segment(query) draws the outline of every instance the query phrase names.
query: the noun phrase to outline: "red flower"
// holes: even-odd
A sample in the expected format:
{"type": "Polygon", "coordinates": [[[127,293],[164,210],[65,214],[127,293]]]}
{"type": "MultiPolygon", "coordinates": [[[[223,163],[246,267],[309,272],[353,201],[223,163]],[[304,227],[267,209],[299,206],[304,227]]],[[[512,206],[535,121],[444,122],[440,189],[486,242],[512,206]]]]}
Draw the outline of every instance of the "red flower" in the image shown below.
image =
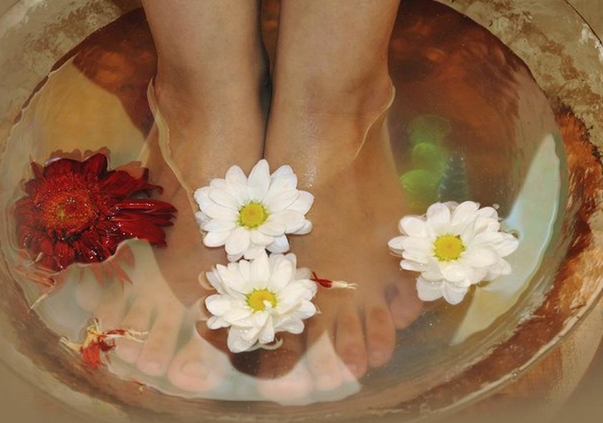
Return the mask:
{"type": "Polygon", "coordinates": [[[105,332],[101,330],[98,319],[94,319],[92,323],[86,328],[86,334],[84,340],[81,344],[72,342],[65,338],[61,338],[62,344],[74,351],[80,353],[85,364],[94,369],[105,366],[102,360],[103,354],[107,355],[112,350],[116,347],[115,340],[120,338],[132,340],[138,342],[143,342],[148,333],[134,331],[125,329],[116,329],[105,332]]]}
{"type": "Polygon", "coordinates": [[[155,190],[161,191],[161,187],[147,183],[148,170],[144,169],[139,178],[124,170],[107,170],[108,162],[104,154],[98,153],[82,161],[66,158],[54,159],[44,166],[31,162],[34,177],[24,184],[25,196],[17,201],[14,208],[17,230],[17,240],[19,247],[26,249],[38,267],[52,271],[59,271],[74,263],[99,263],[112,256],[121,242],[128,239],[139,238],[159,246],[166,246],[164,227],[172,224],[171,220],[176,210],[171,204],[162,201],[138,197],[139,193],[149,195],[155,190]]]}

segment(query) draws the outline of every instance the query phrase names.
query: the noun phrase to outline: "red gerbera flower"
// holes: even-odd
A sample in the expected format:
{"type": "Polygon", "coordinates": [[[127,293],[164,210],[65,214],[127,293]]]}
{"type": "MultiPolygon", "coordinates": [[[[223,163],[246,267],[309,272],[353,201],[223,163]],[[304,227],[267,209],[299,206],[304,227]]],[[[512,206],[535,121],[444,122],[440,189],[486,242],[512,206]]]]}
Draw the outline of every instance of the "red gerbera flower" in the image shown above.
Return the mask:
{"type": "Polygon", "coordinates": [[[54,159],[44,166],[31,162],[34,177],[24,184],[25,196],[16,202],[14,212],[16,221],[18,246],[27,250],[38,267],[52,271],[59,271],[74,263],[99,263],[112,256],[121,242],[128,239],[139,238],[159,246],[166,246],[164,227],[172,224],[171,220],[176,209],[168,203],[153,199],[134,197],[143,194],[150,195],[153,190],[161,191],[161,187],[148,183],[148,169],[142,169],[142,176],[136,177],[124,170],[108,170],[108,160],[104,154],[98,153],[82,161],[66,158],[54,159]]]}

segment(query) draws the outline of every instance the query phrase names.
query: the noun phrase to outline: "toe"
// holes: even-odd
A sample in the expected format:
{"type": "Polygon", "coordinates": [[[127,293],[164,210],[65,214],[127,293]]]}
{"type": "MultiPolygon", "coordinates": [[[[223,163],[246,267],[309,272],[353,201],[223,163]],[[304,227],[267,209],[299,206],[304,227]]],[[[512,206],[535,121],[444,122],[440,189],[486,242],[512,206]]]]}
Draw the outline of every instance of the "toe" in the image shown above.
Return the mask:
{"type": "Polygon", "coordinates": [[[308,368],[313,378],[316,389],[323,391],[330,391],[339,387],[343,381],[343,367],[345,367],[335,350],[333,333],[332,329],[327,331],[325,315],[317,315],[309,321],[307,331],[307,358],[308,368]]]}
{"type": "Polygon", "coordinates": [[[410,281],[404,281],[396,284],[396,293],[389,304],[390,314],[396,329],[404,329],[414,322],[420,315],[423,309],[423,304],[418,298],[414,284],[410,281]]]}
{"type": "MultiPolygon", "coordinates": [[[[134,303],[123,320],[120,326],[125,329],[128,329],[140,332],[147,332],[150,327],[153,308],[151,302],[143,299],[139,298],[134,303]]],[[[119,358],[128,363],[135,363],[139,357],[144,344],[136,341],[125,339],[121,339],[116,342],[117,347],[115,353],[119,358]]]]}
{"type": "Polygon", "coordinates": [[[283,345],[275,351],[262,351],[260,355],[260,363],[258,373],[258,390],[268,399],[279,402],[287,402],[299,400],[305,397],[311,393],[313,387],[312,378],[302,357],[304,346],[303,338],[300,336],[286,334],[282,335],[283,341],[283,345]]]}
{"type": "Polygon", "coordinates": [[[335,347],[338,355],[345,364],[353,376],[357,379],[362,377],[367,372],[367,355],[363,332],[362,324],[356,309],[353,306],[340,311],[336,325],[336,330],[335,347]]]}
{"type": "Polygon", "coordinates": [[[368,364],[372,367],[378,367],[386,364],[391,358],[395,344],[395,328],[386,303],[384,297],[378,297],[365,306],[365,321],[366,337],[368,356],[368,364]]]}
{"type": "Polygon", "coordinates": [[[93,313],[99,306],[102,300],[103,294],[103,289],[94,278],[83,278],[77,285],[75,293],[75,298],[78,305],[86,312],[93,313]]]}
{"type": "Polygon", "coordinates": [[[137,363],[139,370],[151,376],[161,376],[166,372],[169,364],[173,357],[177,343],[184,312],[182,305],[175,305],[170,307],[166,306],[161,306],[140,354],[137,363]]]}
{"type": "Polygon", "coordinates": [[[283,345],[274,351],[264,350],[260,350],[260,363],[256,377],[263,379],[275,379],[287,375],[301,359],[303,354],[304,342],[302,337],[297,335],[283,334],[277,334],[277,337],[282,339],[283,345]]]}
{"type": "Polygon", "coordinates": [[[173,385],[181,389],[192,392],[205,392],[210,390],[217,386],[222,379],[223,370],[227,367],[227,358],[221,353],[210,345],[194,331],[189,341],[183,348],[178,351],[173,361],[170,365],[167,374],[168,378],[173,385]]]}
{"type": "Polygon", "coordinates": [[[120,283],[113,283],[108,287],[107,287],[100,304],[94,312],[94,316],[100,320],[101,327],[105,330],[107,330],[119,328],[127,309],[127,303],[133,288],[129,285],[125,285],[120,283]]]}

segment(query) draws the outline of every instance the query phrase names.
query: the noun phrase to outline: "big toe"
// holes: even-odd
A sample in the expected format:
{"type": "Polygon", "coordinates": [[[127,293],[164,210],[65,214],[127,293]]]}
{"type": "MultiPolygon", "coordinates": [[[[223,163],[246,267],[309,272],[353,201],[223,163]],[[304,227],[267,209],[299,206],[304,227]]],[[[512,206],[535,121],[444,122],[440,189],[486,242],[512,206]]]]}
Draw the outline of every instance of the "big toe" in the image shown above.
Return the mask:
{"type": "Polygon", "coordinates": [[[184,314],[183,306],[179,305],[165,306],[160,308],[143,347],[137,362],[137,367],[144,373],[150,376],[159,376],[164,375],[174,355],[179,334],[184,314]]]}
{"type": "Polygon", "coordinates": [[[330,331],[325,330],[324,319],[319,315],[314,317],[312,323],[309,325],[307,334],[308,338],[307,358],[308,368],[313,378],[315,386],[318,391],[331,391],[337,389],[344,382],[343,371],[348,368],[337,355],[334,345],[333,338],[330,334],[330,331]]]}
{"type": "Polygon", "coordinates": [[[223,377],[223,371],[228,366],[226,356],[222,353],[214,348],[195,331],[186,345],[178,351],[173,361],[170,365],[167,374],[168,378],[173,385],[181,389],[192,392],[205,392],[210,390],[217,386],[221,381],[223,377]]]}
{"type": "MultiPolygon", "coordinates": [[[[147,332],[151,324],[153,309],[152,303],[138,298],[131,307],[121,324],[122,328],[138,332],[147,332]]],[[[115,353],[119,358],[128,363],[135,363],[138,359],[145,343],[127,339],[121,339],[116,342],[117,347],[115,353]]]]}
{"type": "Polygon", "coordinates": [[[313,387],[312,378],[303,359],[304,342],[301,336],[286,334],[282,336],[283,344],[281,347],[273,351],[261,351],[260,356],[260,362],[257,376],[258,378],[258,389],[266,398],[280,402],[285,402],[299,400],[309,395],[313,387]]]}

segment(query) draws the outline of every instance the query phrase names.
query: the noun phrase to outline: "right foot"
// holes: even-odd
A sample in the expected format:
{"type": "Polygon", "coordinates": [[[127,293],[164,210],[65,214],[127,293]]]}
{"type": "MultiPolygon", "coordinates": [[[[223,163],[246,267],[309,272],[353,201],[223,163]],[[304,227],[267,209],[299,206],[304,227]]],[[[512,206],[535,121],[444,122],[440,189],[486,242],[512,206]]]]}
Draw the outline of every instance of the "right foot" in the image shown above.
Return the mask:
{"type": "MultiPolygon", "coordinates": [[[[174,205],[178,210],[174,226],[166,230],[168,248],[153,248],[158,273],[144,281],[134,281],[134,286],[115,294],[101,294],[100,304],[93,313],[104,321],[103,328],[125,327],[150,333],[144,343],[119,341],[116,353],[122,360],[136,365],[140,371],[151,376],[161,376],[165,374],[176,387],[191,391],[207,390],[219,381],[213,355],[217,353],[207,342],[200,338],[194,328],[196,321],[190,318],[191,308],[198,308],[198,301],[208,293],[199,282],[214,265],[227,261],[223,249],[211,249],[203,245],[202,236],[194,216],[193,190],[208,184],[211,179],[223,176],[230,165],[237,164],[247,171],[261,158],[262,152],[264,123],[262,104],[263,94],[261,80],[250,86],[256,89],[235,93],[236,84],[183,90],[176,90],[159,75],[154,88],[149,86],[149,102],[155,118],[155,125],[147,141],[147,156],[144,165],[150,169],[150,182],[162,186],[164,190],[160,198],[174,205]],[[176,352],[178,333],[191,333],[189,342],[176,352]]],[[[94,303],[91,299],[81,298],[81,302],[94,303]]]]}

